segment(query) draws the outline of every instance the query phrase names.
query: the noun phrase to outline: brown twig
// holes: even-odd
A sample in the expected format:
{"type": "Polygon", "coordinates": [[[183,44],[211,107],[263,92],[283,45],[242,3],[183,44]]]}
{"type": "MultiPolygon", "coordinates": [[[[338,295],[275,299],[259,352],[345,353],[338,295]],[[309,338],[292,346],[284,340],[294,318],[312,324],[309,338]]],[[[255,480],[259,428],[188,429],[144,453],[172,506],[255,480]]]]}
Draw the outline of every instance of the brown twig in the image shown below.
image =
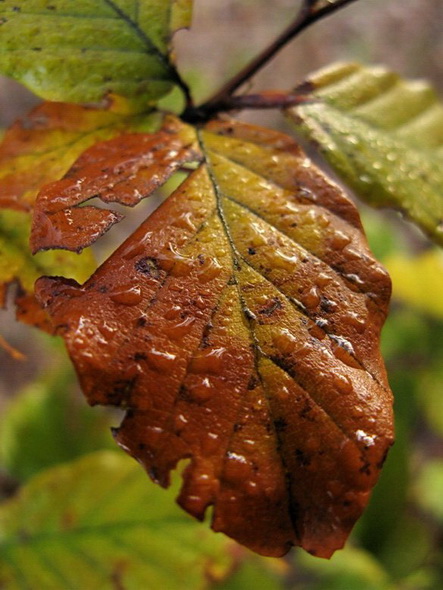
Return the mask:
{"type": "MultiPolygon", "coordinates": [[[[206,120],[214,114],[223,110],[232,110],[237,107],[232,106],[233,93],[261,69],[292,39],[313,23],[356,0],[339,0],[322,3],[322,8],[317,8],[322,0],[304,0],[302,6],[293,22],[267,47],[232,78],[215,94],[200,106],[187,109],[183,114],[184,119],[190,121],[206,120]]],[[[261,106],[249,106],[249,108],[274,108],[260,105],[261,106]]],[[[247,108],[239,106],[236,108],[247,108]]]]}

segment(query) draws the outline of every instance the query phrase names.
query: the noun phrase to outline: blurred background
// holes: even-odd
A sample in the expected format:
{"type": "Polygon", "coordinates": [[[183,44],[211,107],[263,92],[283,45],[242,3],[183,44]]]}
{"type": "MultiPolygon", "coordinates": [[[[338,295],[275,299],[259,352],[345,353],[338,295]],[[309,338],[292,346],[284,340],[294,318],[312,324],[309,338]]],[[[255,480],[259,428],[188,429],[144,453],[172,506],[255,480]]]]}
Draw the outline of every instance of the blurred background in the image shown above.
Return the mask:
{"type": "MultiPolygon", "coordinates": [[[[329,562],[318,561],[296,550],[285,559],[285,569],[271,574],[278,588],[324,590],[437,590],[443,586],[443,261],[441,251],[434,248],[416,231],[394,214],[375,212],[362,207],[363,220],[374,252],[390,270],[394,284],[392,311],[383,334],[383,347],[391,383],[396,398],[397,439],[369,509],[357,527],[349,545],[329,562]]],[[[248,90],[292,88],[311,71],[337,60],[357,60],[366,63],[383,63],[406,77],[429,78],[443,96],[443,2],[436,0],[360,0],[315,25],[286,47],[252,82],[248,90]]],[[[184,76],[195,90],[197,101],[206,99],[277,35],[292,19],[299,3],[293,0],[195,0],[193,32],[182,31],[177,35],[176,44],[179,65],[184,76]]],[[[45,403],[58,405],[57,421],[69,417],[69,426],[54,435],[53,442],[59,446],[56,456],[36,459],[28,450],[29,462],[42,467],[73,458],[83,452],[72,441],[90,427],[98,435],[91,438],[90,446],[103,447],[109,421],[108,416],[94,409],[97,421],[90,425],[82,409],[84,404],[61,346],[38,332],[14,322],[11,310],[0,311],[1,334],[15,347],[26,355],[25,361],[14,360],[0,348],[0,419],[20,420],[18,407],[35,395],[45,396],[45,403]],[[57,390],[69,393],[64,402],[50,396],[57,390]]],[[[4,128],[39,101],[15,82],[2,79],[0,83],[0,126],[4,128]]],[[[3,447],[4,472],[19,482],[36,468],[21,469],[8,441],[3,447]]],[[[288,131],[279,114],[244,112],[241,118],[288,131]]],[[[23,468],[23,449],[18,455],[23,468]]]]}

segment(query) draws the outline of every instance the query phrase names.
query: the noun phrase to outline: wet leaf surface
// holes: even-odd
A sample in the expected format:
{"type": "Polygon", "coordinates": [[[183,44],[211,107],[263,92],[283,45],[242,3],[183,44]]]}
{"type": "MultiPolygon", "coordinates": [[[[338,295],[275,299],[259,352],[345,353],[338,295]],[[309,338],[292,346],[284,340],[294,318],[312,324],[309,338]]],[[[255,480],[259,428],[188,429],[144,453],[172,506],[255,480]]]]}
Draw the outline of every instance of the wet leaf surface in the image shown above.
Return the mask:
{"type": "Polygon", "coordinates": [[[91,205],[82,206],[93,197],[99,197],[103,203],[117,202],[132,207],[149,195],[183,165],[196,159],[197,155],[195,141],[188,127],[171,117],[156,134],[138,133],[120,135],[105,142],[100,142],[92,146],[79,158],[62,179],[44,187],[38,196],[35,206],[31,244],[34,251],[51,248],[62,248],[79,251],[90,245],[122,218],[121,213],[91,205]]]}
{"type": "Polygon", "coordinates": [[[122,130],[137,131],[152,129],[156,121],[148,115],[132,116],[101,109],[56,103],[43,103],[13,125],[4,135],[0,150],[0,305],[5,306],[8,286],[15,283],[18,287],[15,299],[18,319],[47,330],[51,329],[49,318],[37,303],[33,294],[35,280],[43,274],[63,274],[79,280],[85,280],[95,267],[92,255],[88,252],[79,257],[67,252],[47,253],[32,257],[29,251],[29,238],[32,213],[36,196],[41,187],[48,182],[63,175],[84,150],[96,142],[121,134],[122,130]]]}
{"type": "Polygon", "coordinates": [[[313,74],[300,88],[307,100],[299,106],[288,109],[288,116],[306,136],[315,143],[331,165],[356,192],[372,206],[399,209],[438,244],[443,245],[443,178],[442,167],[443,145],[443,105],[432,87],[425,82],[404,80],[394,73],[382,67],[366,67],[351,63],[340,63],[313,74]]]}
{"type": "Polygon", "coordinates": [[[111,110],[104,110],[60,103],[42,103],[8,129],[0,146],[0,207],[29,211],[32,207],[38,192],[43,185],[64,175],[78,157],[90,146],[98,141],[107,139],[122,133],[123,128],[127,131],[152,130],[153,121],[145,114],[141,116],[132,116],[116,113],[111,110]]]}
{"type": "Polygon", "coordinates": [[[213,505],[212,526],[262,554],[279,556],[296,544],[317,555],[327,557],[340,547],[366,504],[392,439],[391,397],[378,348],[380,330],[386,315],[390,292],[390,278],[369,252],[356,209],[340,189],[326,178],[290,138],[275,132],[238,123],[215,121],[196,131],[201,152],[196,158],[201,163],[166,201],[83,285],[60,278],[42,278],[37,282],[39,297],[65,340],[90,404],[111,404],[127,409],[126,418],[114,435],[121,446],[140,461],[154,480],[167,487],[170,472],[182,458],[188,461],[178,502],[198,519],[213,505]]]}
{"type": "Polygon", "coordinates": [[[149,100],[156,99],[167,93],[177,81],[176,71],[171,61],[170,48],[171,37],[175,31],[190,24],[192,0],[75,0],[77,2],[36,0],[2,0],[0,8],[0,72],[21,82],[38,95],[48,100],[80,103],[97,102],[111,93],[132,99],[138,104],[145,104],[149,100]]]}

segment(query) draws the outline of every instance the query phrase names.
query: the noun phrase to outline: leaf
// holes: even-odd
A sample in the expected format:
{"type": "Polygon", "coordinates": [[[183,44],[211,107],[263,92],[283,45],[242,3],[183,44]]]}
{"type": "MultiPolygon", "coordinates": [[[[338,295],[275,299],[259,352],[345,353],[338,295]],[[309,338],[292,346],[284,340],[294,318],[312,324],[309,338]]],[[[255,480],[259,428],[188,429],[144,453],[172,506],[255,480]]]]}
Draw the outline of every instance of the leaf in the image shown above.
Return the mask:
{"type": "Polygon", "coordinates": [[[33,257],[29,251],[30,217],[27,212],[10,210],[0,210],[0,306],[4,307],[6,303],[7,292],[9,285],[16,283],[18,288],[15,294],[15,302],[17,310],[17,317],[22,321],[48,331],[53,330],[47,315],[34,298],[34,284],[37,278],[45,274],[58,274],[62,272],[74,279],[83,280],[91,273],[96,266],[91,252],[85,252],[81,257],[69,252],[48,252],[40,253],[33,257]]]}
{"type": "Polygon", "coordinates": [[[97,102],[107,95],[116,94],[132,99],[138,104],[142,104],[166,94],[179,79],[170,57],[170,39],[176,30],[189,25],[192,0],[78,0],[71,2],[64,0],[22,0],[18,3],[14,0],[2,0],[0,8],[0,72],[21,82],[36,94],[48,100],[67,102],[97,102]]]}
{"type": "Polygon", "coordinates": [[[389,277],[369,253],[355,207],[337,186],[325,178],[291,139],[275,132],[238,123],[214,121],[197,133],[204,160],[151,217],[111,256],[83,286],[60,278],[43,278],[36,283],[39,296],[65,340],[90,404],[112,404],[129,410],[115,437],[119,444],[144,465],[153,479],[167,487],[170,471],[182,458],[190,458],[178,502],[191,514],[202,519],[208,506],[214,506],[212,526],[260,553],[278,557],[295,544],[321,556],[330,556],[343,542],[366,503],[392,438],[391,396],[378,350],[379,332],[385,318],[390,291],[389,277]]]}
{"type": "Polygon", "coordinates": [[[6,133],[0,148],[0,305],[5,305],[8,285],[17,281],[19,290],[16,296],[17,314],[20,320],[50,330],[50,322],[33,297],[34,281],[42,274],[66,274],[78,280],[85,280],[94,269],[94,261],[90,252],[79,257],[68,253],[47,253],[32,257],[29,252],[30,217],[36,196],[42,185],[63,175],[82,152],[100,139],[107,139],[121,133],[123,129],[129,131],[152,129],[156,120],[150,115],[131,116],[94,108],[54,103],[43,103],[13,125],[6,133]]]}
{"type": "MultiPolygon", "coordinates": [[[[111,419],[109,413],[97,411],[91,412],[80,403],[81,399],[75,387],[72,373],[64,365],[63,369],[39,379],[27,387],[11,401],[3,415],[0,436],[0,461],[10,475],[21,481],[48,467],[76,458],[83,454],[103,448],[109,448],[112,441],[110,434],[111,419]]],[[[56,356],[57,365],[62,364],[62,358],[56,356]]]]}
{"type": "Polygon", "coordinates": [[[167,180],[173,173],[186,163],[194,161],[197,155],[189,129],[171,116],[156,134],[138,133],[120,135],[108,141],[95,144],[80,157],[64,178],[43,188],[36,201],[31,242],[34,253],[40,249],[61,248],[79,251],[90,245],[114,224],[121,220],[122,216],[117,212],[92,205],[82,206],[86,201],[97,196],[105,203],[116,202],[129,206],[134,206],[167,180]]]}
{"type": "Polygon", "coordinates": [[[152,130],[155,120],[146,114],[136,116],[122,115],[112,111],[59,103],[42,103],[13,125],[6,133],[0,146],[0,207],[29,211],[32,207],[38,192],[43,185],[62,176],[85,149],[97,142],[121,134],[123,130],[129,131],[152,130]]]}
{"type": "Polygon", "coordinates": [[[17,496],[0,506],[0,585],[11,590],[38,588],[57,590],[61,588],[99,588],[105,590],[117,588],[132,590],[143,588],[166,588],[170,590],[189,588],[197,590],[210,587],[210,579],[223,579],[233,566],[233,558],[229,553],[230,543],[220,536],[209,535],[205,528],[177,509],[168,495],[148,483],[133,461],[115,452],[103,451],[85,457],[75,462],[47,470],[30,481],[17,496]]]}
{"type": "Polygon", "coordinates": [[[392,72],[380,67],[366,67],[356,64],[336,64],[311,76],[298,90],[307,96],[301,105],[287,110],[288,116],[306,136],[319,146],[321,152],[346,183],[350,184],[359,196],[375,207],[393,207],[402,211],[438,244],[443,245],[443,107],[434,90],[426,83],[419,81],[405,81],[392,72]]]}

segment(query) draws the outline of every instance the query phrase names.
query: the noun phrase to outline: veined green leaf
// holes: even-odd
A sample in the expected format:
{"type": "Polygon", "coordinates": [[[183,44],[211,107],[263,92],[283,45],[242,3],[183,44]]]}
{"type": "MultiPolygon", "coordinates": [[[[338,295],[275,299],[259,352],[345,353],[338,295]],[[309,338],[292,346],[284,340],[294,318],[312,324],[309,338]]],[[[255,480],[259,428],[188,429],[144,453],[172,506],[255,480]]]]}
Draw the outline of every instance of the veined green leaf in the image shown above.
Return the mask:
{"type": "Polygon", "coordinates": [[[300,89],[307,93],[307,101],[288,110],[288,115],[305,135],[317,144],[328,161],[341,176],[362,198],[375,207],[391,206],[402,211],[435,241],[443,245],[443,105],[430,85],[421,81],[405,81],[392,72],[380,67],[365,67],[355,64],[338,64],[312,75],[300,89]]]}
{"type": "Polygon", "coordinates": [[[0,586],[12,590],[30,590],[41,587],[46,590],[75,589],[114,589],[139,590],[143,588],[164,588],[170,590],[199,590],[210,586],[210,580],[223,579],[232,568],[234,559],[228,549],[233,544],[223,536],[214,534],[182,512],[172,501],[174,491],[166,493],[150,483],[134,461],[118,452],[102,451],[85,457],[77,461],[45,471],[31,480],[16,497],[4,503],[0,509],[0,586]]]}
{"type": "Polygon", "coordinates": [[[0,72],[19,81],[43,98],[68,102],[96,102],[111,93],[143,101],[156,99],[168,92],[179,79],[171,59],[170,40],[175,30],[189,26],[192,0],[54,0],[4,0],[0,5],[0,72]]]}

